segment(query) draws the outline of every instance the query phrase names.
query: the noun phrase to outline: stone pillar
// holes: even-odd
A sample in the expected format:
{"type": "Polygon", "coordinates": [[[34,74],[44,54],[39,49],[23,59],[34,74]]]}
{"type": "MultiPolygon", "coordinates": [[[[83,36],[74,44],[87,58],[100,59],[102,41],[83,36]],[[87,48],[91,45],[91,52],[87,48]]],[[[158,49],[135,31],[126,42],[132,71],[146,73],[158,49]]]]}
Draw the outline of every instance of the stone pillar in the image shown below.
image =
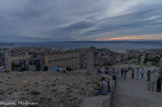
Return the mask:
{"type": "Polygon", "coordinates": [[[96,65],[97,67],[98,65],[98,53],[95,47],[90,47],[87,52],[87,73],[90,74],[94,74],[97,69],[96,65]]]}
{"type": "Polygon", "coordinates": [[[10,55],[8,50],[5,50],[5,70],[7,71],[11,71],[11,55],[10,55]]]}

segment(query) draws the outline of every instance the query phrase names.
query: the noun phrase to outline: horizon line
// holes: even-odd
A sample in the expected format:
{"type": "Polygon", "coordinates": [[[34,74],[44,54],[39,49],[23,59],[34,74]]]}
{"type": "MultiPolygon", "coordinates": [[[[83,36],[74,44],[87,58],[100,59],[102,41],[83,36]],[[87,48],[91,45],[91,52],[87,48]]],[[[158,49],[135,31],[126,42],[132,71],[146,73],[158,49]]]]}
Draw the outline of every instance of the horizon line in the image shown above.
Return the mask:
{"type": "Polygon", "coordinates": [[[18,42],[14,41],[16,42],[0,42],[1,43],[29,43],[34,42],[32,43],[36,42],[34,43],[39,42],[50,42],[48,43],[53,42],[59,42],[57,43],[62,42],[147,42],[151,41],[149,42],[154,41],[162,41],[162,40],[89,40],[91,41],[83,40],[79,40],[81,41],[75,40],[77,41],[31,41],[27,42],[29,41],[21,42],[22,41],[18,42]]]}

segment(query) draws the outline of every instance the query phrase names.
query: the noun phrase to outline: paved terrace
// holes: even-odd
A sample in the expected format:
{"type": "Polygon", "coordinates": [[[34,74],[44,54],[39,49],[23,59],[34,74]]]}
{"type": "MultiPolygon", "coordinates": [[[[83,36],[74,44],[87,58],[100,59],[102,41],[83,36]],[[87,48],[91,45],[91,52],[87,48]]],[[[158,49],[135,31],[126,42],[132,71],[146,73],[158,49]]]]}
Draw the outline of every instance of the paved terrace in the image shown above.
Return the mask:
{"type": "MultiPolygon", "coordinates": [[[[118,85],[116,87],[115,92],[113,96],[112,103],[112,107],[162,107],[162,93],[157,93],[156,90],[156,84],[155,84],[153,92],[147,90],[148,86],[148,82],[146,80],[146,74],[145,72],[145,77],[142,81],[142,79],[137,80],[137,79],[132,80],[130,77],[131,77],[131,72],[129,72],[127,76],[127,79],[123,79],[120,77],[118,77],[118,85]]],[[[157,76],[153,74],[152,75],[152,81],[156,82],[157,76]]]]}

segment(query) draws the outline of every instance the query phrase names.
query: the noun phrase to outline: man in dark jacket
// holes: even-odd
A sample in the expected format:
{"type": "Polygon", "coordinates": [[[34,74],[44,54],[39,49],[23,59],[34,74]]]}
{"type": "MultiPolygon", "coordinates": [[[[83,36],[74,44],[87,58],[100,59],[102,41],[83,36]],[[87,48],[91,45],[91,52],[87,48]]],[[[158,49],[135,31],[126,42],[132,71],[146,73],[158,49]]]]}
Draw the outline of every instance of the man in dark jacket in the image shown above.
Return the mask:
{"type": "Polygon", "coordinates": [[[161,92],[161,81],[162,83],[160,76],[157,81],[157,92],[161,92]]]}

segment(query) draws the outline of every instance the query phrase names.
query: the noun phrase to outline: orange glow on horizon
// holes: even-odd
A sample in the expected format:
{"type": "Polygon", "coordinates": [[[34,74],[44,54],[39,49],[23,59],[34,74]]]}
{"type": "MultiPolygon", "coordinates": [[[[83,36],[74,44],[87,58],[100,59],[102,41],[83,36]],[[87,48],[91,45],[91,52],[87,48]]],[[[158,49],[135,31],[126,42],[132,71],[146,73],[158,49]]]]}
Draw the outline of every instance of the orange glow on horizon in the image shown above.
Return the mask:
{"type": "Polygon", "coordinates": [[[118,37],[110,38],[100,39],[96,39],[96,41],[107,41],[120,40],[157,40],[162,39],[162,35],[143,35],[139,36],[130,36],[118,37]]]}

